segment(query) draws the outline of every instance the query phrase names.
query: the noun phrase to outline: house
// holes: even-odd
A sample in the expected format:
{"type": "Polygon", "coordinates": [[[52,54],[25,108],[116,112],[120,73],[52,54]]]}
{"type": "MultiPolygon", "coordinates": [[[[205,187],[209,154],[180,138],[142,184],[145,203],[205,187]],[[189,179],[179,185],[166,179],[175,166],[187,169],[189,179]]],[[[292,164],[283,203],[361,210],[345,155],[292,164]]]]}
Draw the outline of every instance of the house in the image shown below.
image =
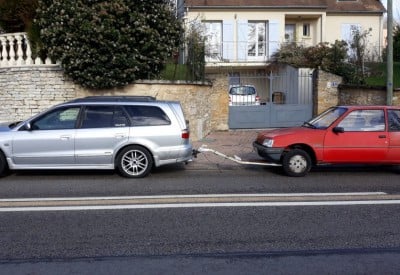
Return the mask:
{"type": "Polygon", "coordinates": [[[284,125],[288,126],[297,124],[311,115],[314,103],[312,85],[298,85],[298,91],[292,88],[292,83],[310,83],[313,72],[300,69],[294,74],[292,69],[277,69],[270,65],[273,54],[283,45],[287,43],[294,43],[306,46],[314,46],[324,42],[333,43],[337,40],[351,41],[355,31],[368,32],[367,54],[370,59],[379,59],[383,49],[383,29],[385,8],[379,0],[223,0],[185,0],[179,7],[183,7],[183,17],[187,28],[199,28],[206,40],[205,47],[206,74],[227,73],[227,87],[234,85],[253,85],[256,89],[261,102],[260,106],[251,106],[229,107],[229,128],[242,128],[265,127],[284,125]],[[273,99],[276,94],[281,95],[286,99],[278,104],[274,104],[273,99]]]}
{"type": "Polygon", "coordinates": [[[283,0],[279,1],[273,0],[184,0],[184,18],[187,25],[201,23],[206,40],[206,57],[207,67],[234,66],[241,66],[263,67],[270,59],[272,54],[284,43],[297,43],[306,46],[312,46],[324,42],[333,43],[337,40],[351,41],[353,32],[357,29],[361,31],[370,31],[368,41],[370,58],[378,58],[383,48],[382,38],[383,34],[383,17],[385,9],[380,0],[283,0]]]}

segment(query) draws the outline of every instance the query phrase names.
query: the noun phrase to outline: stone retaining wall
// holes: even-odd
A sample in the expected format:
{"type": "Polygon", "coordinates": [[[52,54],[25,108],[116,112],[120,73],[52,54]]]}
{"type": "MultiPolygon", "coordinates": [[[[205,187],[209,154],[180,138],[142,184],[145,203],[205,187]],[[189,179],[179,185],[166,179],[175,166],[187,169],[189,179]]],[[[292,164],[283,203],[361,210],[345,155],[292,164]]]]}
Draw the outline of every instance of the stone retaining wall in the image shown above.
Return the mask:
{"type": "MultiPolygon", "coordinates": [[[[386,87],[371,87],[348,85],[341,84],[342,82],[342,78],[336,75],[319,70],[318,70],[316,78],[314,97],[314,114],[318,114],[325,110],[331,106],[342,105],[386,105],[386,87]]],[[[393,92],[393,98],[392,105],[399,106],[400,104],[400,89],[395,89],[393,92]]]]}
{"type": "MultiPolygon", "coordinates": [[[[192,140],[200,140],[212,131],[228,130],[229,103],[228,88],[228,76],[224,73],[210,75],[213,84],[191,84],[175,82],[155,81],[144,81],[133,84],[120,89],[102,90],[91,90],[85,89],[66,78],[60,66],[48,65],[41,66],[0,68],[0,93],[1,97],[0,116],[0,122],[23,120],[42,111],[55,104],[60,103],[79,97],[94,95],[149,95],[161,100],[177,100],[181,102],[186,118],[189,120],[192,140]]],[[[314,114],[319,113],[331,106],[342,104],[363,104],[367,105],[380,104],[386,104],[386,92],[384,88],[365,88],[340,85],[342,81],[341,77],[319,70],[317,74],[314,89],[314,114]]],[[[400,105],[400,90],[394,91],[393,105],[400,105]]]]}
{"type": "Polygon", "coordinates": [[[0,68],[0,93],[1,97],[0,116],[0,122],[4,122],[12,120],[23,120],[55,104],[64,102],[72,99],[76,97],[76,91],[79,87],[64,77],[62,69],[57,66],[39,66],[37,67],[24,67],[0,68]]]}
{"type": "Polygon", "coordinates": [[[23,120],[46,109],[54,104],[61,103],[79,97],[94,95],[147,95],[154,96],[160,100],[176,100],[181,102],[185,116],[189,120],[192,140],[199,140],[212,131],[228,129],[228,98],[226,79],[222,76],[211,84],[193,84],[150,81],[139,82],[120,89],[102,90],[91,90],[85,89],[65,77],[61,68],[57,66],[6,68],[0,68],[0,93],[2,101],[0,109],[0,122],[23,120]]]}
{"type": "MultiPolygon", "coordinates": [[[[386,100],[387,102],[386,96],[387,94],[386,87],[365,87],[346,85],[341,85],[339,88],[338,103],[342,105],[386,105],[386,100]]],[[[392,105],[396,105],[396,106],[400,105],[400,90],[396,89],[393,93],[392,105]]]]}
{"type": "Polygon", "coordinates": [[[315,79],[314,98],[314,115],[319,114],[331,106],[335,106],[339,104],[339,100],[338,96],[339,92],[339,86],[342,82],[342,77],[321,70],[317,70],[316,74],[318,74],[313,78],[315,79]]]}

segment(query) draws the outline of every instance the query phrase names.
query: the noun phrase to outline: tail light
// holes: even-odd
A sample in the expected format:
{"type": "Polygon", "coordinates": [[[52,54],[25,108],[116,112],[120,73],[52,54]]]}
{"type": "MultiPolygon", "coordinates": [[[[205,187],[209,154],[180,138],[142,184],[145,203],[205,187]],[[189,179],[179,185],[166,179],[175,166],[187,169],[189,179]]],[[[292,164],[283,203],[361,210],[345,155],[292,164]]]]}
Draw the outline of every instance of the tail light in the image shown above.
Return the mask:
{"type": "Polygon", "coordinates": [[[260,98],[261,97],[257,96],[255,98],[256,103],[259,103],[260,102],[260,98]]]}
{"type": "Polygon", "coordinates": [[[183,131],[182,129],[182,134],[181,135],[182,139],[189,139],[190,135],[190,131],[186,129],[184,129],[183,131]]]}

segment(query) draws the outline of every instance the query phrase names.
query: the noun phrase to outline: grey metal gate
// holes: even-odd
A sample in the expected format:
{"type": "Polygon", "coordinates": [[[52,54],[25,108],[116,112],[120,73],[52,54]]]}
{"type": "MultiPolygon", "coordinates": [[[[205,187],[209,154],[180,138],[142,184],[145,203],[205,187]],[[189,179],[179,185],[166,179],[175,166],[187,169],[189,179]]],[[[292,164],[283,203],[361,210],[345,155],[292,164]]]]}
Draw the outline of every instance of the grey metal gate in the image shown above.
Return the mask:
{"type": "MultiPolygon", "coordinates": [[[[236,106],[229,106],[229,128],[234,129],[242,129],[297,126],[301,124],[312,117],[313,103],[312,95],[313,87],[312,74],[313,70],[306,68],[295,68],[288,66],[282,71],[282,70],[275,74],[271,73],[268,77],[240,77],[240,85],[254,85],[260,97],[260,105],[236,106]]],[[[233,83],[237,84],[238,75],[234,75],[235,79],[233,83]]],[[[232,76],[229,82],[232,83],[232,76]]]]}

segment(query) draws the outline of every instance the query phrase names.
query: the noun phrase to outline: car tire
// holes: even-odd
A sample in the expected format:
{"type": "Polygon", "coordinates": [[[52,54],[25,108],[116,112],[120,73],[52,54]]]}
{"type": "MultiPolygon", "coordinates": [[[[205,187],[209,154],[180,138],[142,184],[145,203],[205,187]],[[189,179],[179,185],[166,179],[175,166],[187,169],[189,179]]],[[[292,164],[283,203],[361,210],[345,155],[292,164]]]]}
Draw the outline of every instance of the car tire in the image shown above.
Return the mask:
{"type": "Polygon", "coordinates": [[[296,177],[300,177],[304,176],[310,171],[312,164],[311,158],[310,157],[308,153],[303,150],[299,149],[295,149],[288,151],[283,157],[282,163],[284,172],[289,176],[296,177]]]}
{"type": "Polygon", "coordinates": [[[118,154],[117,161],[117,166],[119,171],[122,176],[130,178],[141,178],[147,176],[150,172],[153,166],[153,160],[151,155],[149,151],[143,147],[139,146],[130,146],[125,148],[118,154]]]}
{"type": "Polygon", "coordinates": [[[6,175],[8,171],[8,165],[5,157],[3,153],[1,151],[0,154],[0,177],[2,177],[6,175]]]}

